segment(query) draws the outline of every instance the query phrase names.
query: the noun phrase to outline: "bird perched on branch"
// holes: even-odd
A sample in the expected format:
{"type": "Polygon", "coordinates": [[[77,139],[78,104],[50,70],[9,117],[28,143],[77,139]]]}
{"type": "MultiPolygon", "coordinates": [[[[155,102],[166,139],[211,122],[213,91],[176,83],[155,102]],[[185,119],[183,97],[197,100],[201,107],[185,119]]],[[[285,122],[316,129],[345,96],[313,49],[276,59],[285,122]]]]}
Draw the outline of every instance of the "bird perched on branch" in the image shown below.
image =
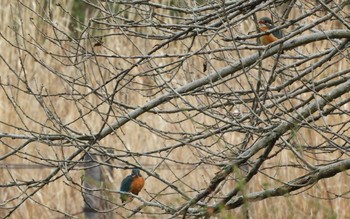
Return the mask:
{"type": "MultiPolygon", "coordinates": [[[[145,180],[144,179],[140,173],[140,171],[138,168],[134,168],[132,171],[131,175],[129,175],[125,178],[123,180],[121,184],[120,191],[123,192],[129,192],[135,195],[138,195],[142,188],[143,188],[145,180]]],[[[132,198],[130,195],[126,194],[121,194],[121,199],[122,203],[126,202],[128,200],[132,200],[132,198]]]]}
{"type": "MultiPolygon", "coordinates": [[[[276,30],[271,33],[264,35],[260,38],[262,44],[265,45],[269,44],[281,38],[282,38],[283,35],[281,30],[276,30]]],[[[264,32],[271,30],[271,29],[275,28],[271,19],[267,17],[262,17],[264,18],[259,19],[258,24],[259,22],[259,29],[264,32]]]]}

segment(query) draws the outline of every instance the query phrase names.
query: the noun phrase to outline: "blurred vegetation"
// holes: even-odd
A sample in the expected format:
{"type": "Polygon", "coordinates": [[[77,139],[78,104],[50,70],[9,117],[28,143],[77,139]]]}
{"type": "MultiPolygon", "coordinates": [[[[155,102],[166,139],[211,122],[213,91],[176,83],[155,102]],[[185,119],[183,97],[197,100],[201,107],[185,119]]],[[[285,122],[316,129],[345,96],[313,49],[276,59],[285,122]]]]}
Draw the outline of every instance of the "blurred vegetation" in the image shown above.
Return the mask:
{"type": "MultiPolygon", "coordinates": [[[[17,38],[29,41],[23,51],[2,40],[0,53],[8,67],[3,70],[0,82],[2,87],[0,113],[2,132],[34,136],[51,133],[69,138],[79,134],[86,136],[97,132],[133,110],[179,86],[188,84],[213,72],[219,71],[248,56],[259,51],[267,52],[249,36],[256,34],[256,25],[252,18],[233,17],[231,23],[224,21],[211,10],[196,14],[196,16],[213,16],[207,24],[203,26],[204,34],[173,41],[150,56],[147,54],[174,34],[187,30],[187,26],[175,25],[168,27],[132,27],[132,21],[143,19],[138,13],[144,6],[102,2],[113,17],[98,10],[90,4],[102,5],[100,1],[65,1],[67,5],[57,6],[60,1],[55,0],[48,11],[49,1],[41,1],[44,7],[36,8],[41,15],[50,16],[60,31],[53,28],[29,10],[20,7],[24,24],[13,18],[10,9],[2,9],[3,26],[15,27],[17,38]],[[91,48],[83,33],[105,37],[102,45],[91,48]],[[105,20],[106,26],[93,21],[89,29],[85,28],[91,18],[105,20]],[[248,37],[234,42],[224,41],[225,37],[237,36],[248,37]],[[146,34],[151,32],[168,38],[148,39],[146,34]],[[211,22],[218,22],[218,28],[207,28],[211,22]],[[31,17],[36,17],[37,26],[31,24],[31,17]],[[111,96],[115,96],[114,103],[109,102],[111,96]],[[70,40],[70,35],[79,40],[70,40]],[[209,68],[203,71],[204,63],[209,68]],[[129,24],[119,28],[118,24],[129,24]],[[17,94],[12,100],[11,93],[17,94]]],[[[188,201],[171,189],[174,185],[192,197],[207,187],[211,180],[232,158],[246,149],[242,145],[251,146],[255,140],[263,137],[275,126],[289,119],[292,112],[314,96],[326,95],[329,90],[311,93],[313,83],[340,70],[349,68],[349,62],[329,60],[333,68],[315,69],[303,78],[297,79],[278,92],[273,89],[311,66],[319,58],[307,60],[299,66],[292,64],[332,46],[328,41],[308,45],[295,51],[286,51],[284,57],[296,55],[296,59],[277,59],[273,57],[257,61],[257,66],[229,76],[223,80],[191,92],[129,122],[91,147],[91,151],[105,155],[105,149],[115,152],[106,166],[113,167],[113,176],[108,176],[105,184],[110,190],[105,194],[120,214],[131,213],[143,203],[137,200],[125,207],[118,206],[119,197],[116,191],[130,164],[140,165],[154,175],[143,173],[146,178],[146,186],[139,196],[147,201],[164,204],[175,209],[188,201]],[[252,109],[251,105],[256,94],[252,93],[258,70],[263,72],[262,81],[280,68],[279,63],[290,68],[278,74],[270,90],[276,99],[268,99],[262,106],[267,106],[265,115],[258,117],[265,123],[251,124],[243,119],[252,109]],[[291,98],[274,107],[269,104],[288,96],[291,98]],[[209,133],[208,137],[191,142],[196,137],[209,133]],[[228,128],[215,132],[229,123],[233,128],[227,132],[228,128]],[[246,139],[247,133],[254,133],[246,139]]],[[[87,145],[85,140],[63,140],[55,142],[41,138],[3,161],[5,166],[14,163],[22,164],[24,168],[0,170],[2,175],[0,193],[6,202],[0,202],[5,209],[15,205],[28,193],[19,189],[25,188],[31,191],[39,186],[26,187],[37,179],[38,183],[50,174],[51,167],[58,168],[61,175],[34,195],[13,214],[15,218],[29,218],[34,214],[45,218],[66,215],[60,212],[79,215],[83,202],[80,182],[90,178],[81,176],[81,165],[69,172],[61,166],[70,154],[87,145]],[[29,163],[42,164],[46,169],[26,169],[29,163]],[[10,186],[10,182],[24,182],[22,187],[10,186]]],[[[334,197],[349,190],[348,177],[345,172],[307,189],[306,194],[295,193],[259,201],[246,203],[240,208],[228,211],[221,205],[219,218],[245,218],[239,209],[247,210],[253,218],[298,218],[302,217],[327,218],[346,217],[350,199],[334,197]]],[[[272,189],[306,173],[302,162],[280,142],[254,179],[247,183],[239,178],[244,176],[235,165],[235,171],[225,179],[214,195],[203,201],[204,205],[217,203],[235,188],[246,195],[256,191],[272,189]]],[[[328,139],[347,136],[349,128],[340,126],[348,121],[346,105],[341,113],[333,117],[313,133],[314,123],[295,124],[285,136],[308,162],[318,165],[326,161],[346,157],[346,153],[328,148],[318,154],[311,151],[322,147],[328,139]],[[328,138],[337,127],[342,131],[328,138]],[[327,137],[320,136],[325,129],[327,137]]],[[[192,19],[193,14],[169,9],[153,8],[159,13],[154,22],[181,24],[192,19]]],[[[190,9],[197,5],[208,5],[225,1],[155,0],[151,2],[182,8],[190,9]]],[[[2,155],[13,151],[24,144],[22,139],[0,138],[2,155]]],[[[161,209],[148,205],[144,210],[145,219],[150,215],[161,218],[161,209]]],[[[296,6],[291,17],[300,17],[299,4],[311,10],[310,2],[300,2],[296,6]]],[[[268,8],[259,8],[256,16],[266,16],[276,9],[270,4],[268,8]]],[[[311,16],[286,31],[296,30],[313,21],[315,17],[311,16]]],[[[330,19],[320,29],[325,30],[334,28],[330,19]]],[[[4,33],[6,39],[14,40],[14,33],[4,33]]],[[[252,166],[260,155],[252,157],[252,166]]],[[[0,217],[8,210],[0,209],[0,217]]],[[[80,162],[78,158],[69,163],[80,162]]],[[[349,77],[345,74],[338,77],[349,77]]]]}

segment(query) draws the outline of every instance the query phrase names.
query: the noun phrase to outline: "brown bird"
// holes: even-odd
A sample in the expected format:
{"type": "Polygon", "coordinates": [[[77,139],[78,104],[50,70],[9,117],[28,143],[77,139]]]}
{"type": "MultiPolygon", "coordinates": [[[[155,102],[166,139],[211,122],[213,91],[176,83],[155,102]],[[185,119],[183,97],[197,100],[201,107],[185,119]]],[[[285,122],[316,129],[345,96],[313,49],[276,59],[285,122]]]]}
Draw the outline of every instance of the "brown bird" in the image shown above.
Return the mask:
{"type": "MultiPolygon", "coordinates": [[[[280,30],[276,30],[271,33],[264,35],[260,38],[262,44],[265,45],[269,44],[283,37],[282,31],[280,30]]],[[[258,21],[259,25],[259,29],[264,32],[271,30],[271,29],[275,28],[271,19],[267,17],[263,17],[258,21]]]]}
{"type": "MultiPolygon", "coordinates": [[[[127,176],[128,177],[124,178],[121,184],[120,191],[123,192],[129,192],[135,195],[138,195],[142,188],[143,188],[145,180],[144,179],[140,173],[140,171],[137,167],[132,170],[132,174],[127,176]]],[[[123,203],[128,200],[132,200],[132,196],[125,194],[121,194],[121,199],[122,203],[123,203]]]]}

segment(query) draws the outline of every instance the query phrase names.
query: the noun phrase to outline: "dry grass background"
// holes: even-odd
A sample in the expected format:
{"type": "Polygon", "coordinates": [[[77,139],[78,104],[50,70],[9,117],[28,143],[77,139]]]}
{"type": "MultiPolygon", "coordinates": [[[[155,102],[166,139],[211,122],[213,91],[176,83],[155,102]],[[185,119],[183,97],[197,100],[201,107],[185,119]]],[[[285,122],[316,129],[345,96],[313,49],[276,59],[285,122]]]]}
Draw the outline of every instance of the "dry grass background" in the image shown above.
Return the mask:
{"type": "MultiPolygon", "coordinates": [[[[49,94],[91,92],[89,87],[69,84],[63,78],[74,78],[93,87],[100,85],[117,74],[119,69],[126,69],[136,62],[136,59],[95,58],[75,66],[69,66],[69,60],[64,58],[55,58],[43,50],[60,55],[65,54],[60,46],[69,48],[74,45],[67,42],[57,45],[39,37],[34,25],[42,25],[41,29],[49,36],[63,37],[49,25],[39,22],[35,13],[27,9],[17,1],[1,1],[1,34],[12,42],[0,41],[0,56],[9,66],[1,60],[1,82],[4,86],[0,92],[0,132],[17,134],[44,133],[57,133],[60,129],[48,119],[47,113],[34,97],[25,93],[25,86],[17,77],[26,78],[34,93],[49,94]],[[9,43],[16,45],[16,41],[34,55],[35,59],[27,53],[18,50],[9,43]],[[37,42],[44,50],[30,44],[36,39],[43,42],[37,42]],[[27,42],[15,35],[16,31],[25,38],[27,42]],[[19,57],[23,60],[22,67],[19,57]],[[45,65],[53,69],[46,69],[45,65]]],[[[350,190],[348,173],[342,173],[321,182],[303,193],[296,192],[288,196],[268,199],[254,203],[250,203],[247,207],[252,218],[348,218],[349,199],[343,198],[326,199],[331,194],[341,194],[350,190]]],[[[69,172],[68,176],[56,180],[50,183],[23,204],[12,214],[10,218],[59,218],[63,216],[55,211],[73,214],[82,211],[83,201],[79,187],[71,182],[79,183],[84,171],[78,169],[69,172]]],[[[135,164],[140,163],[145,169],[154,170],[154,166],[161,165],[154,171],[170,182],[176,181],[176,177],[183,177],[188,170],[194,170],[181,180],[189,184],[187,188],[184,183],[178,183],[179,188],[187,191],[204,188],[220,168],[212,166],[196,168],[190,162],[196,163],[207,154],[191,145],[170,151],[168,158],[177,161],[188,162],[188,165],[178,165],[174,162],[143,156],[123,159],[135,164]]],[[[57,95],[46,99],[46,107],[54,111],[63,124],[69,124],[70,128],[86,134],[97,133],[104,122],[100,114],[108,111],[108,105],[93,95],[87,95],[82,102],[85,106],[57,95]],[[82,119],[72,123],[84,113],[88,114],[82,119]],[[92,107],[102,103],[97,109],[92,107]]],[[[111,135],[99,142],[100,146],[115,149],[117,155],[127,150],[142,153],[163,148],[175,144],[176,140],[160,136],[135,121],[128,123],[111,135]]],[[[154,76],[137,74],[153,67],[178,60],[174,57],[161,59],[138,66],[122,81],[126,86],[117,93],[116,101],[131,106],[140,106],[159,95],[153,92],[158,89],[149,90],[145,84],[155,85],[154,76]],[[138,76],[129,84],[125,83],[134,76],[138,76]],[[138,91],[127,87],[138,87],[138,91]]],[[[204,76],[202,63],[208,58],[211,63],[210,70],[223,68],[232,60],[237,60],[237,53],[230,51],[213,55],[193,56],[187,60],[174,76],[172,71],[162,76],[169,79],[174,77],[170,83],[177,87],[204,76]]],[[[214,120],[202,114],[180,124],[174,123],[191,115],[186,113],[164,116],[150,113],[142,115],[139,120],[151,127],[156,127],[162,131],[192,133],[205,128],[204,124],[214,124],[214,120]]],[[[40,158],[63,159],[76,150],[74,146],[62,148],[58,145],[49,145],[37,142],[30,144],[14,156],[1,160],[1,164],[32,164],[31,159],[43,164],[40,158]]],[[[145,53],[158,42],[119,35],[106,37],[102,48],[93,48],[102,54],[117,54],[125,56],[133,56],[145,53]]],[[[0,185],[14,181],[18,182],[44,179],[51,171],[51,168],[37,169],[29,168],[11,169],[1,168],[0,185]]],[[[18,187],[0,187],[0,217],[8,213],[8,208],[17,204],[32,188],[18,187]]],[[[221,137],[213,137],[203,140],[206,145],[214,144],[209,150],[218,153],[227,153],[225,142],[232,144],[239,144],[244,136],[238,133],[229,133],[221,137]]],[[[245,189],[247,193],[277,186],[279,183],[259,173],[245,189]]],[[[155,194],[167,187],[154,177],[147,177],[145,173],[146,185],[140,196],[146,200],[150,200],[150,194],[155,194]]],[[[285,181],[293,179],[303,174],[303,170],[280,168],[265,170],[268,174],[285,181]]],[[[52,18],[60,29],[69,32],[70,16],[55,6],[52,12],[52,18]]],[[[304,144],[317,145],[323,138],[308,130],[299,130],[296,140],[304,144]]],[[[223,92],[233,90],[248,86],[246,78],[242,76],[231,80],[216,88],[223,92]]],[[[183,53],[192,40],[173,43],[156,53],[178,54],[183,53]]],[[[108,178],[108,186],[112,189],[117,190],[123,177],[131,171],[114,168],[112,176],[108,178]]],[[[279,154],[278,158],[268,161],[264,167],[293,163],[294,156],[286,151],[279,154]]],[[[10,146],[23,144],[24,140],[5,138],[1,140],[0,156],[11,152],[10,146]]],[[[160,199],[166,204],[184,203],[184,200],[173,194],[173,190],[167,188],[160,199]]],[[[254,32],[256,27],[250,20],[236,26],[234,31],[245,33],[254,32]]],[[[319,78],[350,67],[348,62],[342,62],[325,70],[319,78]]],[[[220,214],[217,218],[243,218],[241,208],[220,214]]],[[[317,48],[324,48],[326,41],[305,46],[300,51],[306,53],[314,52],[317,48]]],[[[225,42],[218,36],[211,41],[211,49],[230,46],[230,42],[225,42]]],[[[116,210],[119,214],[128,215],[127,209],[134,209],[142,203],[135,199],[130,205],[116,210]]],[[[207,43],[211,36],[202,36],[193,44],[194,51],[207,43]]],[[[230,178],[217,195],[226,194],[235,184],[234,179],[230,178]]],[[[115,107],[116,115],[109,119],[111,123],[119,116],[125,115],[129,110],[115,107]]],[[[174,104],[183,107],[187,106],[181,101],[177,100],[169,104],[164,104],[159,108],[172,109],[174,104]]],[[[341,116],[337,115],[329,119],[329,123],[350,119],[347,115],[341,116]]],[[[58,1],[68,12],[72,9],[73,1],[58,1]]],[[[204,97],[200,99],[184,97],[195,105],[203,101],[212,102],[204,97]]],[[[30,5],[35,11],[39,11],[39,4],[24,1],[24,5],[30,5]]],[[[113,29],[101,31],[101,34],[113,34],[121,30],[113,29]]],[[[147,218],[162,218],[161,215],[150,216],[143,214],[134,217],[147,218]]],[[[114,193],[111,197],[112,201],[119,203],[119,195],[114,193]]],[[[270,57],[266,62],[267,68],[274,64],[274,60],[270,57]]],[[[114,159],[113,165],[125,167],[124,163],[114,159]]],[[[247,56],[257,51],[242,51],[241,56],[247,56]]],[[[160,209],[147,207],[146,211],[156,213],[160,209]]],[[[319,29],[332,29],[331,25],[317,26],[319,29]]],[[[111,91],[116,83],[111,83],[105,88],[111,91]]],[[[297,17],[299,12],[296,8],[290,17],[297,17]]],[[[337,153],[316,156],[337,156],[337,153]]],[[[174,139],[182,136],[168,134],[174,139]]],[[[297,83],[289,90],[301,85],[297,83]]],[[[168,1],[158,1],[166,5],[168,1]]],[[[258,17],[268,13],[261,12],[258,17]]],[[[282,83],[279,79],[274,83],[282,83]]],[[[167,155],[163,151],[160,156],[167,155]]],[[[160,14],[163,9],[157,9],[160,14]]],[[[78,218],[84,217],[79,213],[78,218]]],[[[190,196],[195,195],[193,191],[190,196]]]]}

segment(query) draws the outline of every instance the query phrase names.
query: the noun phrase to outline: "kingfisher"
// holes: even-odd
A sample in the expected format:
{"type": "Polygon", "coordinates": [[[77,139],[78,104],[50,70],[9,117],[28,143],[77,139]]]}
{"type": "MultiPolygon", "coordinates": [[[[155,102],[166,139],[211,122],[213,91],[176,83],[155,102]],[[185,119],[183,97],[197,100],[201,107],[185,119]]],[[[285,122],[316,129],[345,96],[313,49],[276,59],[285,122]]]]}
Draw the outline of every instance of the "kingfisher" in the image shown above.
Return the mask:
{"type": "MultiPolygon", "coordinates": [[[[265,45],[269,44],[283,37],[282,31],[280,30],[276,30],[271,33],[264,35],[260,38],[262,44],[265,45]]],[[[271,19],[267,17],[262,17],[264,18],[259,19],[258,24],[259,22],[259,29],[264,32],[268,31],[274,28],[275,28],[271,19]]]]}
{"type": "MultiPolygon", "coordinates": [[[[135,195],[138,195],[142,188],[143,188],[145,180],[144,179],[140,172],[140,169],[136,168],[135,167],[132,171],[131,175],[129,175],[123,179],[121,184],[120,191],[123,192],[129,192],[135,195]]],[[[120,196],[122,203],[123,203],[129,200],[130,202],[132,199],[132,197],[130,195],[126,194],[121,194],[121,198],[120,196]]]]}

